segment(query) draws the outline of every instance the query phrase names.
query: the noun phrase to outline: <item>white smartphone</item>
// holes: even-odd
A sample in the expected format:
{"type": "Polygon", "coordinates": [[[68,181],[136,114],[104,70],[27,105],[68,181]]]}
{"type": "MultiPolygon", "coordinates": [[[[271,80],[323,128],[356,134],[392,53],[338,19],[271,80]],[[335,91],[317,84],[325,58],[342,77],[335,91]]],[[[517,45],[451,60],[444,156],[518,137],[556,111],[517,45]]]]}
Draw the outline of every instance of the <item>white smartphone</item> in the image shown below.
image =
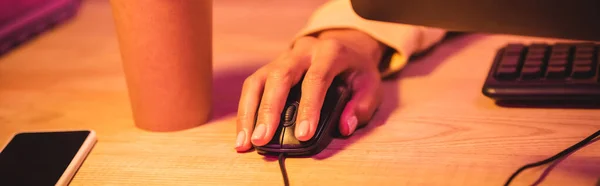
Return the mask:
{"type": "Polygon", "coordinates": [[[78,131],[59,131],[27,132],[19,133],[14,136],[0,153],[0,185],[37,185],[41,186],[60,185],[68,185],[75,174],[97,141],[96,133],[91,130],[80,130],[78,131]]]}

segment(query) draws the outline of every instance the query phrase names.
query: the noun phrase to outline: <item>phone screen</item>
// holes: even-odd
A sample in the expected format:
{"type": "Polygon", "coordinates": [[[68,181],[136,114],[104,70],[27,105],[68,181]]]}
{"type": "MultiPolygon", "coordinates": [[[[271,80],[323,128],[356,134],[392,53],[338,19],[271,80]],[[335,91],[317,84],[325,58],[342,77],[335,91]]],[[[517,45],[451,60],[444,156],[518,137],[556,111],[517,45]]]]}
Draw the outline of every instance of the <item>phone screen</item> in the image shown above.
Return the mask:
{"type": "Polygon", "coordinates": [[[16,134],[0,154],[0,185],[6,184],[11,185],[15,184],[24,185],[55,185],[61,177],[84,143],[90,134],[90,131],[69,131],[65,132],[50,132],[28,133],[16,134]]]}

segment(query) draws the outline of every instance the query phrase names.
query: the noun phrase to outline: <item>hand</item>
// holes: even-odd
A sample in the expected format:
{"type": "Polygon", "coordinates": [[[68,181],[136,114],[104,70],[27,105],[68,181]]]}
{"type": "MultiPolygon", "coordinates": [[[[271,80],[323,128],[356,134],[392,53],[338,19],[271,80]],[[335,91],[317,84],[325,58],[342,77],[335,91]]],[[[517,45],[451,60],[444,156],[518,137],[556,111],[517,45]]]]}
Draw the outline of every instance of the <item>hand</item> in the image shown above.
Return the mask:
{"type": "Polygon", "coordinates": [[[352,134],[356,128],[367,123],[381,102],[382,92],[380,88],[381,80],[378,68],[379,62],[384,50],[384,46],[366,34],[355,30],[333,30],[323,32],[316,37],[310,36],[302,37],[295,42],[292,48],[285,52],[274,61],[261,68],[247,78],[244,83],[238,109],[236,151],[247,151],[254,145],[261,146],[267,144],[273,136],[278,126],[281,114],[291,87],[298,83],[306,72],[302,85],[302,95],[298,111],[298,123],[295,133],[298,140],[306,141],[312,138],[318,124],[321,109],[327,89],[335,76],[341,75],[352,91],[353,96],[346,106],[341,116],[339,126],[341,134],[347,136],[352,134]],[[255,116],[257,116],[256,123],[255,128],[255,116]]]}

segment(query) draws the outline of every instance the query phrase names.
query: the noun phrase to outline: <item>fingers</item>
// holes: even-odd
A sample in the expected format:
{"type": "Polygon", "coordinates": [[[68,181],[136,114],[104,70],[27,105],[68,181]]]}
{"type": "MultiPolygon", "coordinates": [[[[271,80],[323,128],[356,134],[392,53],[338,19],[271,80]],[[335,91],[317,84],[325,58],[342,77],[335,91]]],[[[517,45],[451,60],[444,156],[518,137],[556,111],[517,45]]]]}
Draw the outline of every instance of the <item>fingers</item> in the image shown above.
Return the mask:
{"type": "Polygon", "coordinates": [[[237,124],[237,131],[236,144],[235,149],[238,151],[245,151],[249,150],[252,146],[250,139],[254,126],[255,117],[257,108],[263,92],[263,89],[266,78],[265,68],[262,68],[250,76],[244,81],[241,95],[238,107],[237,124]]]}
{"type": "Polygon", "coordinates": [[[315,46],[312,56],[311,65],[304,78],[302,85],[302,93],[298,113],[298,122],[295,131],[296,138],[301,141],[306,141],[312,138],[316,130],[319,121],[320,113],[327,90],[335,76],[336,76],[349,67],[349,61],[342,61],[341,56],[346,56],[342,53],[346,52],[344,47],[337,43],[332,41],[323,41],[315,46]]]}
{"type": "Polygon", "coordinates": [[[258,117],[256,121],[256,125],[252,134],[251,140],[254,145],[261,146],[267,144],[273,136],[279,124],[282,110],[285,105],[290,88],[299,81],[308,64],[302,60],[309,60],[291,55],[283,62],[282,62],[271,70],[268,74],[266,80],[263,95],[258,108],[258,117]]]}
{"type": "Polygon", "coordinates": [[[253,144],[257,146],[263,146],[271,140],[280,122],[281,114],[291,87],[298,83],[304,74],[304,79],[302,83],[302,94],[298,111],[298,121],[295,132],[296,137],[301,141],[306,141],[312,138],[319,122],[321,109],[328,89],[333,79],[343,72],[349,72],[354,75],[353,80],[348,80],[352,85],[354,94],[352,99],[344,109],[340,122],[340,129],[343,135],[350,135],[361,124],[365,124],[371,118],[381,99],[379,87],[379,75],[376,69],[364,69],[365,62],[353,57],[358,55],[333,40],[318,40],[307,38],[297,41],[293,49],[276,61],[263,68],[247,79],[243,87],[238,114],[236,149],[240,151],[245,151],[251,148],[253,144]]]}
{"type": "Polygon", "coordinates": [[[381,103],[383,93],[380,84],[381,83],[378,77],[373,74],[365,73],[356,76],[350,80],[353,84],[353,96],[349,102],[347,103],[341,116],[339,129],[341,134],[345,136],[351,135],[356,129],[356,128],[367,124],[374,114],[375,111],[381,103]]]}
{"type": "Polygon", "coordinates": [[[293,49],[283,54],[273,62],[258,70],[246,79],[243,86],[238,108],[237,123],[237,134],[235,148],[238,151],[246,151],[252,148],[253,141],[257,145],[263,145],[271,139],[276,127],[273,123],[278,123],[278,118],[272,117],[281,111],[281,106],[285,103],[286,89],[282,87],[277,87],[282,84],[287,85],[284,87],[290,86],[289,78],[295,83],[299,81],[298,75],[291,77],[287,77],[293,74],[303,73],[308,66],[308,59],[301,62],[299,56],[306,56],[311,47],[312,43],[316,42],[315,37],[300,37],[294,44],[293,49]],[[260,126],[257,131],[255,130],[256,121],[265,124],[260,126]],[[257,113],[261,102],[263,103],[261,107],[261,113],[257,113]],[[304,68],[300,63],[305,62],[304,68]],[[292,73],[291,70],[299,71],[292,73]],[[252,140],[254,135],[256,140],[252,140]]]}

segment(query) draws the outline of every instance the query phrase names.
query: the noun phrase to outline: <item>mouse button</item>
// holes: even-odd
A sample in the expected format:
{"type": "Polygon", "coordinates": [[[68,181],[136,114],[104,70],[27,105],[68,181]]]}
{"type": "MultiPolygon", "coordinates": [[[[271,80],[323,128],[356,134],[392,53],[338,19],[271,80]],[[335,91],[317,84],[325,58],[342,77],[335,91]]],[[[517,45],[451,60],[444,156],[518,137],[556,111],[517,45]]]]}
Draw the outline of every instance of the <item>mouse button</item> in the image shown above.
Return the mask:
{"type": "Polygon", "coordinates": [[[285,132],[284,127],[278,127],[273,135],[273,136],[269,142],[265,145],[264,145],[265,147],[274,148],[280,148],[281,146],[280,142],[282,141],[283,135],[285,132]]]}
{"type": "Polygon", "coordinates": [[[303,146],[304,144],[304,143],[298,140],[295,136],[295,132],[294,128],[296,127],[286,127],[286,129],[282,134],[282,140],[281,145],[282,143],[282,148],[298,148],[303,146]]]}
{"type": "Polygon", "coordinates": [[[349,90],[346,86],[341,85],[338,85],[330,87],[326,93],[321,112],[321,118],[323,118],[329,116],[338,109],[344,109],[342,108],[336,108],[341,106],[342,105],[337,105],[341,102],[342,102],[348,98],[349,90]]]}

